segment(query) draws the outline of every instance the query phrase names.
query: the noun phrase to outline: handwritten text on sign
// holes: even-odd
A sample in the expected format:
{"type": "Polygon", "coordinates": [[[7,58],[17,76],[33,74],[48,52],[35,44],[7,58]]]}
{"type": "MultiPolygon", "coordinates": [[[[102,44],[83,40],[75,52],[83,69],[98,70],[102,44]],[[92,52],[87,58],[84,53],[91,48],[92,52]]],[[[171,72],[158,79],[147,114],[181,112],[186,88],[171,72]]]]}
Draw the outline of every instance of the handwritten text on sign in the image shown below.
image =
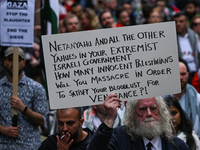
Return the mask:
{"type": "Polygon", "coordinates": [[[50,107],[53,109],[79,106],[92,105],[103,103],[106,96],[111,93],[117,93],[119,98],[123,100],[128,100],[148,97],[176,93],[180,92],[180,85],[177,48],[175,26],[174,22],[169,22],[167,23],[151,24],[147,25],[95,30],[91,31],[51,35],[42,37],[48,86],[50,103],[50,107]]]}
{"type": "Polygon", "coordinates": [[[34,9],[35,1],[33,0],[22,0],[24,1],[18,0],[2,0],[0,1],[1,7],[0,12],[1,32],[1,45],[6,46],[26,47],[33,47],[33,40],[34,34],[33,36],[34,29],[33,31],[34,21],[34,9]]]}

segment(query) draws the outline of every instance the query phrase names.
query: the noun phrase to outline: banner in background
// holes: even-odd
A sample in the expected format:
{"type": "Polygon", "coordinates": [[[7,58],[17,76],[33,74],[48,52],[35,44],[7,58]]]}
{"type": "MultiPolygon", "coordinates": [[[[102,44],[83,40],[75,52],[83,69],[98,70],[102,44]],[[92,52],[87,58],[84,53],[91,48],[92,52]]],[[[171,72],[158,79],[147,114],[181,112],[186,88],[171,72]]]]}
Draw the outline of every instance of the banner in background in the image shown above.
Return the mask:
{"type": "Polygon", "coordinates": [[[44,0],[44,7],[42,13],[43,11],[43,19],[47,21],[47,33],[45,34],[49,35],[52,34],[56,34],[58,33],[59,17],[59,1],[57,0],[44,0]]]}

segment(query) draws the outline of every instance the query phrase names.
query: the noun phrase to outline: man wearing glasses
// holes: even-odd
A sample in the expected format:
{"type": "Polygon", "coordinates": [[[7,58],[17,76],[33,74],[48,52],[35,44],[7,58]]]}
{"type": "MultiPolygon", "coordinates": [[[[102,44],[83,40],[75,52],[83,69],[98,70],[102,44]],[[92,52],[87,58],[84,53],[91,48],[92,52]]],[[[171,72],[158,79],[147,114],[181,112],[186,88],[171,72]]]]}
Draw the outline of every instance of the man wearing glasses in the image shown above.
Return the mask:
{"type": "Polygon", "coordinates": [[[188,83],[188,79],[189,75],[187,64],[184,60],[180,59],[179,60],[180,80],[181,86],[181,93],[177,93],[172,95],[174,97],[178,100],[181,106],[188,116],[193,125],[193,128],[196,133],[200,136],[200,117],[199,119],[200,113],[200,95],[193,86],[192,86],[188,83]]]}

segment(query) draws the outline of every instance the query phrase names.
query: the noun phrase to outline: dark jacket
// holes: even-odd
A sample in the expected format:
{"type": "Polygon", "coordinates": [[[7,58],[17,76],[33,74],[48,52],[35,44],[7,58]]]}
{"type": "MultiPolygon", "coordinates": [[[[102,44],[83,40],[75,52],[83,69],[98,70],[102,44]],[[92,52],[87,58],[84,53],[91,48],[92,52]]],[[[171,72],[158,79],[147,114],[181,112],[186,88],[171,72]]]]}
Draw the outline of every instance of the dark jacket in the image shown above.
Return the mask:
{"type": "MultiPolygon", "coordinates": [[[[50,136],[42,142],[42,143],[38,150],[57,150],[57,140],[56,135],[52,135],[50,136]]],[[[93,134],[93,133],[90,129],[86,128],[82,130],[86,131],[88,133],[87,137],[82,141],[77,143],[72,143],[72,144],[69,150],[85,150],[93,134]]]]}
{"type": "MultiPolygon", "coordinates": [[[[125,126],[118,127],[113,129],[113,130],[108,128],[103,122],[99,127],[95,134],[93,136],[91,140],[89,146],[88,144],[87,150],[145,150],[144,143],[142,138],[137,138],[137,140],[133,141],[131,139],[129,135],[127,134],[125,130],[125,126]]],[[[174,142],[169,142],[167,138],[161,137],[162,145],[162,149],[165,150],[189,150],[188,146],[182,140],[177,137],[174,136],[173,141],[174,142]]]]}

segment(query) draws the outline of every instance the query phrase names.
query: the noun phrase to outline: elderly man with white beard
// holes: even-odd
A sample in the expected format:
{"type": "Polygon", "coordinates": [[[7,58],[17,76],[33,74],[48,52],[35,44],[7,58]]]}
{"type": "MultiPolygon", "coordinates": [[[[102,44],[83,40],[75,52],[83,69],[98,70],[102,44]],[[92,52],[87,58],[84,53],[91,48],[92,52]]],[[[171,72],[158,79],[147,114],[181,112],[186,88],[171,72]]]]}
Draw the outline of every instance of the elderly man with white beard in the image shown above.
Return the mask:
{"type": "Polygon", "coordinates": [[[134,100],[128,102],[125,114],[124,122],[124,126],[118,127],[113,129],[113,125],[117,114],[117,107],[120,107],[121,100],[117,98],[117,94],[111,94],[104,100],[104,104],[107,113],[107,117],[103,123],[101,124],[88,145],[87,150],[148,150],[189,150],[188,146],[180,139],[172,135],[171,122],[170,115],[165,103],[164,102],[162,97],[156,97],[134,100]]]}

